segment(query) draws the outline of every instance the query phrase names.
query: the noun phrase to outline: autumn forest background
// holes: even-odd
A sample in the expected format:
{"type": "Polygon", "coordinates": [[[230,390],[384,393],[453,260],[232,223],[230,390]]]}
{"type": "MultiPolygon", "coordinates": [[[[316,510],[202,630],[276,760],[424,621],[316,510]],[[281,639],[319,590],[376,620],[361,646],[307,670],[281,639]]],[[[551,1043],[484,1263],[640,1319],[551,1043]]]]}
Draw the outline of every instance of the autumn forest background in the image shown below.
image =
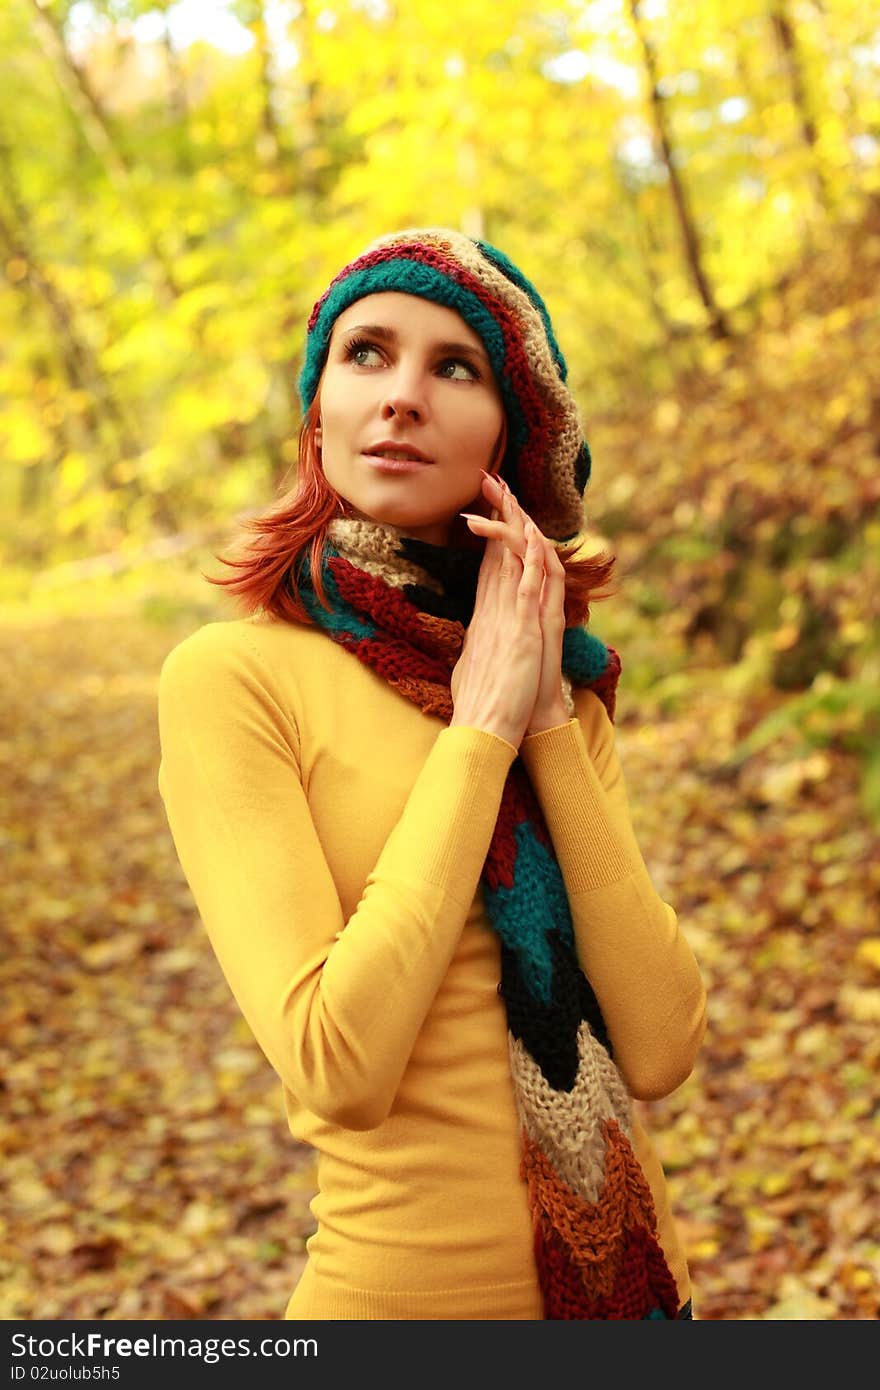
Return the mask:
{"type": "Polygon", "coordinates": [[[672,1096],[645,1108],[671,1183],[702,1319],[876,1319],[880,1312],[880,912],[880,17],[861,0],[481,0],[459,7],[442,0],[0,0],[0,698],[2,977],[0,1053],[0,1316],[9,1319],[280,1318],[302,1264],[315,1170],[286,1132],[279,1086],[230,997],[178,866],[157,792],[156,683],[164,654],[200,623],[236,612],[202,574],[216,574],[243,517],[271,502],[295,467],[303,323],[331,274],[374,235],[407,224],[446,223],[499,244],[545,293],[594,455],[584,538],[617,554],[617,594],[593,609],[594,628],[623,654],[617,733],[640,840],[655,882],[675,906],[707,979],[710,1030],[693,1076],[672,1096]]]}

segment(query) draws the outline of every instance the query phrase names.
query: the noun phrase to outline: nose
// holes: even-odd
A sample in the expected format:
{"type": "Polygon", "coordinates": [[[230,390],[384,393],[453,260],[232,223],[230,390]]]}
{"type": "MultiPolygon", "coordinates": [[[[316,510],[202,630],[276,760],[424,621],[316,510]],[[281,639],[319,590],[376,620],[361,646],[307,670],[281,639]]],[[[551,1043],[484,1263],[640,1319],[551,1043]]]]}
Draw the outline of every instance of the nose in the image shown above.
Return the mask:
{"type": "Polygon", "coordinates": [[[425,420],[427,413],[427,403],[418,372],[401,370],[394,373],[394,377],[387,384],[387,393],[382,401],[381,410],[382,418],[386,420],[396,417],[416,422],[425,420]]]}

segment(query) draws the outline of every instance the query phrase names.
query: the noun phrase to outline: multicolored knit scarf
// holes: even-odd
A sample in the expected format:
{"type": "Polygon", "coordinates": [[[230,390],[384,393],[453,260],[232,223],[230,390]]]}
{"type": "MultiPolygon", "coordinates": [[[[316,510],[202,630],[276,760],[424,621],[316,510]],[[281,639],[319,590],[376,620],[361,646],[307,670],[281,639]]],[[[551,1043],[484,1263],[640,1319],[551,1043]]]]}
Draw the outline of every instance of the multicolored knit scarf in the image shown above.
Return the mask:
{"type": "MultiPolygon", "coordinates": [[[[547,1319],[673,1319],[679,1316],[676,1284],[658,1241],[653,1196],[633,1150],[631,1101],[615,1064],[598,1001],[577,960],[565,885],[541,809],[519,757],[508,774],[481,881],[487,914],[502,943],[500,992],[507,1010],[511,1065],[522,1137],[522,1169],[534,1225],[534,1251],[547,1319]]],[[[368,521],[342,520],[330,524],[322,576],[330,609],[324,608],[313,591],[307,559],[300,573],[301,595],[313,622],[423,711],[448,722],[452,713],[450,681],[473,609],[481,551],[438,547],[404,537],[395,528],[368,521]]],[[[563,653],[565,682],[594,690],[613,719],[620,664],[617,655],[583,627],[566,630],[563,653]]]]}

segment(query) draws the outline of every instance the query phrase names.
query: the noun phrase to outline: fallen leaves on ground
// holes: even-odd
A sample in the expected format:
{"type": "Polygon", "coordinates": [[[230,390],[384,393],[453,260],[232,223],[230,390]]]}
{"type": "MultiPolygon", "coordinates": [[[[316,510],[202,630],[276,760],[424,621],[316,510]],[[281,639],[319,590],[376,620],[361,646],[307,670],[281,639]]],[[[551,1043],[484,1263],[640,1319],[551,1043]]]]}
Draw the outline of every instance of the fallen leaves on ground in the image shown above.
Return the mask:
{"type": "Polygon", "coordinates": [[[169,636],[144,621],[67,621],[2,632],[5,810],[4,818],[2,1013],[4,1107],[2,1157],[5,1216],[0,1247],[1,1315],[7,1318],[276,1318],[282,1315],[302,1261],[314,1180],[311,1157],[286,1135],[279,1085],[228,995],[177,864],[157,790],[156,681],[169,636]]]}

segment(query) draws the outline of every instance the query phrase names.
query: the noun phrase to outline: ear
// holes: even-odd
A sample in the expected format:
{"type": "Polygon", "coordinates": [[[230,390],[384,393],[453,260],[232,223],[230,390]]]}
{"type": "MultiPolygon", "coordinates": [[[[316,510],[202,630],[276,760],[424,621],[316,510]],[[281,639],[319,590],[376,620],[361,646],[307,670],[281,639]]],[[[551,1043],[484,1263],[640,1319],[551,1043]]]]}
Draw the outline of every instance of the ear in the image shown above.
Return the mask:
{"type": "Polygon", "coordinates": [[[314,440],[316,447],[320,449],[322,446],[322,426],[320,422],[316,426],[314,432],[314,440]]]}

